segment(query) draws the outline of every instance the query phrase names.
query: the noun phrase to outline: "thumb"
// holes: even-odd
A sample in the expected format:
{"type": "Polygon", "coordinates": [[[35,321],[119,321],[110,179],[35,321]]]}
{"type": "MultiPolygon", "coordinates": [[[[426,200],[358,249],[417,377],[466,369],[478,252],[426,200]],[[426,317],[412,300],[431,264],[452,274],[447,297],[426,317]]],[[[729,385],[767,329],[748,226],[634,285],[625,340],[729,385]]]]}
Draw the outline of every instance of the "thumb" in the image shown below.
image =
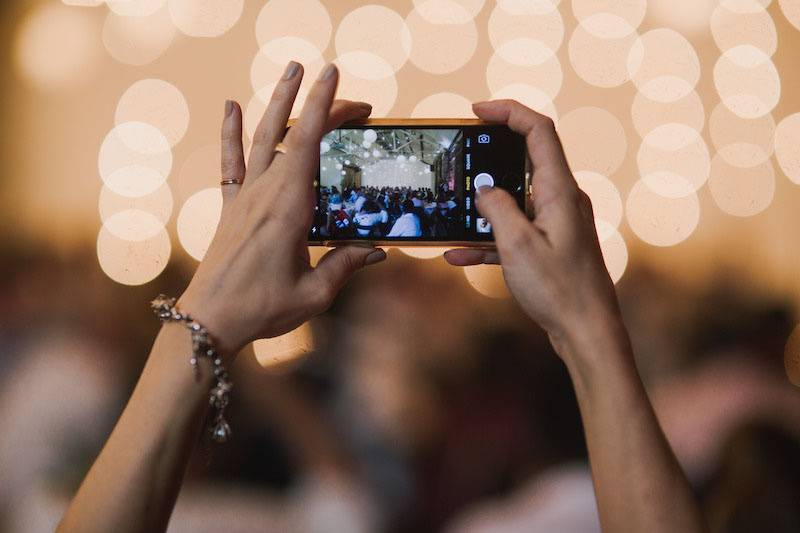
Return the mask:
{"type": "Polygon", "coordinates": [[[531,223],[522,211],[515,200],[507,191],[497,188],[482,186],[478,191],[476,202],[478,210],[491,224],[498,248],[513,246],[533,234],[531,223]]]}
{"type": "Polygon", "coordinates": [[[312,274],[314,281],[312,285],[317,293],[326,296],[327,300],[332,300],[354,273],[364,267],[378,263],[386,259],[386,252],[381,249],[353,246],[336,248],[330,251],[322,257],[312,274]]]}

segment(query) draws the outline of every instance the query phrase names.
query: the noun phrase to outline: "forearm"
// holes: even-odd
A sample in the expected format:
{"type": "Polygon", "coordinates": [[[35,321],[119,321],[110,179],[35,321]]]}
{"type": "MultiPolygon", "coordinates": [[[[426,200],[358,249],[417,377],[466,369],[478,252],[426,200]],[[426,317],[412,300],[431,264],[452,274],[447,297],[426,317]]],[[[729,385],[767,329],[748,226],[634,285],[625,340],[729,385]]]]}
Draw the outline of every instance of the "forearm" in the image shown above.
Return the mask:
{"type": "Polygon", "coordinates": [[[557,348],[564,358],[573,380],[584,426],[601,523],[606,532],[684,532],[705,531],[704,521],[688,482],[663,434],[636,369],[627,333],[621,321],[615,318],[605,324],[605,329],[598,328],[596,334],[586,327],[566,341],[557,343],[557,348]]]}
{"type": "Polygon", "coordinates": [[[110,531],[156,531],[165,529],[180,486],[191,450],[197,439],[208,405],[207,399],[212,375],[206,360],[202,362],[197,380],[188,362],[191,346],[189,332],[181,324],[166,324],[159,333],[140,379],[120,419],[70,505],[59,527],[59,531],[103,532],[110,531]]]}

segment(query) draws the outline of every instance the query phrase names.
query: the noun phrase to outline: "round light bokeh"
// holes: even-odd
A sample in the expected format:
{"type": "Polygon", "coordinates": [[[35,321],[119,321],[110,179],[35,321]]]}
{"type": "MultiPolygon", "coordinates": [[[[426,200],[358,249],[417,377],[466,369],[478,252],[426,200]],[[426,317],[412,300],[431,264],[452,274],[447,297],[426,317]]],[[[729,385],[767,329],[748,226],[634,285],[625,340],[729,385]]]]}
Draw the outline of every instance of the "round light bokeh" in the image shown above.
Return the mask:
{"type": "MultiPolygon", "coordinates": [[[[409,32],[408,36],[409,42],[397,43],[410,51],[409,59],[418,69],[434,74],[448,74],[461,68],[472,58],[476,50],[478,42],[478,30],[472,19],[456,23],[432,23],[421,14],[420,8],[416,7],[408,14],[405,21],[409,32]]],[[[428,0],[428,2],[438,2],[438,0],[428,0]]]]}
{"type": "Polygon", "coordinates": [[[164,6],[166,0],[105,0],[106,4],[111,11],[119,15],[129,17],[144,17],[153,14],[164,6]]]}
{"type": "Polygon", "coordinates": [[[186,201],[181,209],[177,219],[177,232],[180,243],[186,252],[198,261],[203,259],[213,238],[219,223],[222,207],[222,196],[220,188],[208,188],[195,193],[186,201]]]}
{"type": "Polygon", "coordinates": [[[786,117],[779,123],[776,129],[775,140],[775,150],[776,158],[782,170],[787,177],[796,184],[800,185],[800,150],[797,149],[800,147],[800,113],[796,113],[786,117]]]}
{"type": "Polygon", "coordinates": [[[349,52],[335,60],[340,70],[339,86],[336,97],[358,101],[366,101],[372,103],[372,117],[386,116],[395,104],[398,93],[398,84],[391,66],[378,56],[365,51],[349,52]]]}
{"type": "Polygon", "coordinates": [[[642,180],[646,181],[652,191],[668,198],[679,198],[692,195],[704,185],[710,173],[710,155],[705,142],[700,134],[692,128],[683,124],[667,123],[654,129],[644,137],[637,155],[637,163],[642,180]]]}
{"type": "Polygon", "coordinates": [[[559,119],[556,107],[551,98],[543,91],[537,87],[522,83],[516,83],[505,87],[491,94],[491,99],[511,99],[516,100],[526,106],[550,118],[557,124],[559,119]]]}
{"type": "MultiPolygon", "coordinates": [[[[551,2],[547,0],[539,0],[538,6],[531,2],[499,2],[491,13],[488,24],[488,31],[491,44],[495,51],[501,49],[505,43],[519,39],[534,39],[542,43],[555,53],[560,49],[564,38],[564,23],[560,13],[555,7],[556,2],[551,2]]],[[[514,52],[513,48],[506,48],[501,53],[514,52]]],[[[505,57],[506,61],[513,63],[514,57],[505,57]]]]}
{"type": "Polygon", "coordinates": [[[147,240],[133,241],[122,239],[113,235],[104,224],[99,231],[96,248],[98,260],[102,270],[110,278],[119,283],[127,285],[142,285],[156,278],[164,269],[168,263],[171,252],[171,244],[168,234],[163,228],[153,237],[147,240]]]}
{"type": "Polygon", "coordinates": [[[139,66],[151,63],[160,57],[170,46],[177,31],[166,9],[162,9],[147,17],[130,17],[118,15],[112,12],[108,13],[103,26],[102,38],[105,48],[114,59],[125,64],[139,66]]]}
{"type": "Polygon", "coordinates": [[[781,89],[780,76],[770,57],[757,47],[748,44],[736,46],[725,51],[720,57],[714,67],[714,81],[718,94],[725,105],[737,115],[743,118],[757,118],[772,111],[780,99],[781,89]]]}
{"type": "Polygon", "coordinates": [[[532,39],[522,38],[506,42],[492,55],[486,70],[487,84],[491,92],[498,91],[507,86],[517,83],[522,83],[538,87],[552,99],[556,98],[562,87],[563,75],[558,57],[542,43],[532,39]],[[502,53],[509,48],[514,48],[514,52],[502,53]],[[514,62],[509,62],[508,57],[514,58],[514,62]]]}
{"type": "Polygon", "coordinates": [[[577,171],[586,170],[593,171],[606,176],[611,176],[619,169],[625,158],[627,151],[627,140],[623,126],[615,116],[606,110],[596,107],[583,107],[571,111],[559,119],[558,132],[564,147],[571,168],[577,171]]]}
{"type": "Polygon", "coordinates": [[[96,7],[102,5],[106,0],[62,0],[62,3],[69,6],[88,7],[96,7]]]}
{"type": "Polygon", "coordinates": [[[164,224],[153,214],[140,209],[126,209],[110,215],[104,222],[103,225],[113,236],[126,241],[140,242],[156,237],[160,231],[164,230],[164,224]]]}
{"type": "Polygon", "coordinates": [[[101,146],[98,159],[99,173],[105,184],[113,191],[121,195],[131,197],[139,197],[153,192],[161,186],[167,178],[172,169],[172,152],[168,141],[162,132],[150,124],[139,122],[126,122],[118,125],[109,132],[101,146]]]}
{"type": "Polygon", "coordinates": [[[747,217],[755,215],[765,210],[772,202],[775,190],[775,178],[772,163],[769,159],[754,166],[747,168],[732,165],[718,152],[712,161],[711,174],[708,183],[708,187],[715,202],[720,209],[729,214],[740,217],[747,217]]]}
{"type": "Polygon", "coordinates": [[[695,192],[680,198],[668,198],[656,192],[642,179],[636,182],[629,193],[626,203],[626,215],[629,226],[638,237],[643,241],[654,246],[665,247],[676,245],[686,240],[694,231],[699,223],[700,207],[698,198],[695,192]]]}
{"type": "Polygon", "coordinates": [[[723,52],[736,46],[746,44],[755,46],[771,57],[777,49],[778,41],[777,32],[772,18],[763,6],[755,0],[728,0],[720,3],[713,12],[710,23],[712,34],[718,48],[723,52]]]}
{"type": "Polygon", "coordinates": [[[780,7],[786,18],[796,29],[800,30],[800,3],[796,0],[779,0],[780,7]]]}
{"type": "Polygon", "coordinates": [[[336,52],[341,57],[351,52],[366,51],[378,56],[391,66],[393,72],[398,71],[408,60],[411,44],[411,35],[404,19],[395,11],[384,6],[374,5],[367,5],[356,9],[347,14],[340,22],[337,29],[335,39],[336,52]]]}
{"type": "Polygon", "coordinates": [[[226,33],[238,22],[241,17],[244,5],[244,0],[168,0],[170,15],[177,28],[187,36],[210,38],[221,36],[226,33]]]}
{"type": "Polygon", "coordinates": [[[476,265],[463,267],[463,271],[466,278],[469,283],[476,291],[485,296],[498,299],[511,297],[503,276],[502,269],[499,265],[482,265],[476,265]]]}
{"type": "Polygon", "coordinates": [[[135,83],[127,89],[120,99],[115,114],[115,123],[119,125],[128,122],[141,122],[153,125],[163,133],[171,146],[175,146],[184,136],[188,128],[190,117],[189,107],[183,94],[177,87],[163,80],[155,79],[145,79],[135,83]]]}
{"type": "Polygon", "coordinates": [[[685,125],[699,132],[703,130],[706,118],[704,104],[695,90],[685,96],[672,102],[661,102],[652,100],[639,91],[635,94],[631,108],[631,115],[634,127],[640,137],[644,137],[656,128],[668,123],[676,123],[685,125]]]}
{"type": "Polygon", "coordinates": [[[647,8],[648,0],[627,0],[623,1],[615,0],[572,0],[572,10],[575,17],[579,22],[587,19],[595,15],[613,15],[617,17],[623,18],[628,25],[633,28],[638,28],[644,18],[647,8]]]}
{"type": "Polygon", "coordinates": [[[612,229],[610,235],[603,240],[600,245],[606,267],[612,280],[615,284],[621,279],[627,267],[629,256],[626,243],[620,233],[616,230],[612,229]]]}
{"type": "Polygon", "coordinates": [[[654,25],[672,28],[688,35],[707,35],[709,21],[714,9],[720,0],[671,0],[669,1],[652,1],[648,3],[648,18],[654,25]]]}
{"type": "Polygon", "coordinates": [[[693,46],[683,35],[671,29],[661,28],[643,33],[632,46],[627,63],[628,72],[637,89],[650,99],[662,102],[671,102],[681,99],[693,91],[699,80],[701,71],[699,58],[693,46]]]}
{"type": "Polygon", "coordinates": [[[713,110],[709,119],[709,133],[715,148],[728,164],[743,168],[753,167],[762,163],[771,157],[774,149],[774,142],[776,127],[775,123],[770,113],[754,119],[745,119],[738,116],[720,102],[713,110]]]}
{"type": "Polygon", "coordinates": [[[269,0],[264,6],[257,17],[255,31],[258,44],[262,46],[271,40],[288,36],[301,38],[312,43],[319,50],[325,50],[328,46],[332,32],[332,25],[329,13],[323,4],[317,0],[269,0]]]}
{"type": "Polygon", "coordinates": [[[429,95],[418,102],[410,115],[415,118],[474,118],[475,116],[472,110],[472,103],[465,97],[458,94],[446,92],[429,95]]]}
{"type": "Polygon", "coordinates": [[[150,213],[158,219],[162,225],[167,223],[172,213],[173,207],[173,198],[169,184],[164,182],[155,192],[139,197],[133,198],[120,195],[104,185],[101,189],[98,201],[98,208],[102,222],[117,213],[127,210],[140,210],[150,213]]]}
{"type": "Polygon", "coordinates": [[[450,248],[444,247],[430,247],[425,246],[421,247],[398,247],[396,248],[406,255],[419,259],[434,259],[442,256],[450,248]]]}
{"type": "Polygon", "coordinates": [[[15,56],[17,69],[30,81],[42,87],[58,87],[75,84],[82,79],[82,74],[93,64],[97,57],[95,41],[98,31],[91,18],[77,10],[61,5],[47,5],[43,4],[26,16],[20,28],[15,45],[15,56]]]}
{"type": "MultiPolygon", "coordinates": [[[[303,87],[308,88],[318,76],[325,63],[323,56],[313,43],[301,38],[289,36],[274,39],[264,44],[254,58],[250,73],[251,85],[254,91],[258,91],[269,85],[274,86],[283,75],[287,66],[290,61],[299,61],[303,67],[303,87]]],[[[265,101],[271,96],[270,92],[265,101]]]]}
{"type": "Polygon", "coordinates": [[[423,18],[433,24],[463,24],[471,20],[480,12],[486,0],[413,0],[413,4],[423,18]]]}
{"type": "Polygon", "coordinates": [[[313,350],[313,340],[312,329],[308,323],[304,323],[293,331],[277,337],[266,339],[260,339],[253,342],[253,347],[255,355],[260,365],[267,368],[279,366],[295,360],[313,350]]]}
{"type": "MultiPolygon", "coordinates": [[[[590,198],[595,218],[605,222],[613,231],[618,228],[623,216],[623,206],[621,196],[615,184],[605,176],[596,172],[583,170],[574,172],[574,176],[578,185],[590,198]]],[[[603,241],[611,235],[602,223],[597,225],[599,239],[603,241]]]]}
{"type": "Polygon", "coordinates": [[[630,80],[628,61],[631,51],[639,36],[634,27],[621,17],[609,14],[595,14],[584,19],[577,25],[570,38],[568,48],[570,62],[580,78],[591,85],[604,88],[616,87],[630,80]]]}

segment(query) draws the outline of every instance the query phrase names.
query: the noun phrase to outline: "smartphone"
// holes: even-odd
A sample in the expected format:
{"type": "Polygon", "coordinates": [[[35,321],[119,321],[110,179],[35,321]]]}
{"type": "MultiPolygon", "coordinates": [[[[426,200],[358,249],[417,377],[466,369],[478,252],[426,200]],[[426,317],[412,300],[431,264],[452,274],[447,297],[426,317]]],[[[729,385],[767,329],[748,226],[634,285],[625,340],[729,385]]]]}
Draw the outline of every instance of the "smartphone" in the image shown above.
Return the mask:
{"type": "Polygon", "coordinates": [[[506,126],[465,119],[372,119],[364,122],[347,124],[326,134],[321,141],[318,176],[315,181],[316,197],[314,222],[309,234],[309,244],[331,246],[360,242],[382,245],[423,246],[491,246],[494,241],[491,224],[478,213],[475,204],[476,189],[482,186],[498,187],[509,191],[523,211],[529,203],[531,171],[524,138],[506,126]]]}

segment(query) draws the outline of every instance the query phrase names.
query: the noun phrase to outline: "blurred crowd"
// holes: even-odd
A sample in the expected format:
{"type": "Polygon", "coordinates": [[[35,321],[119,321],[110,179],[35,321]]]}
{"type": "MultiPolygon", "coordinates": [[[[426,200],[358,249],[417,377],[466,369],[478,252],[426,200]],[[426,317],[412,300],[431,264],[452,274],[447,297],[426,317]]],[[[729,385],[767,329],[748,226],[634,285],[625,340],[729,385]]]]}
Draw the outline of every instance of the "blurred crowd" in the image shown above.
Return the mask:
{"type": "MultiPolygon", "coordinates": [[[[450,532],[598,532],[599,528],[578,409],[566,371],[541,332],[508,300],[487,298],[473,291],[462,274],[439,259],[422,261],[392,251],[388,262],[355,277],[329,312],[313,321],[315,351],[284,366],[262,369],[248,348],[232,369],[235,389],[229,411],[235,436],[227,445],[198,444],[169,531],[450,532]]],[[[666,433],[701,500],[713,532],[800,532],[800,395],[787,381],[782,368],[782,349],[796,319],[787,303],[725,276],[704,289],[688,287],[632,264],[618,289],[643,376],[666,433]]],[[[0,532],[50,532],[121,411],[159,326],[146,304],[157,293],[177,294],[190,278],[192,265],[171,264],[158,279],[142,287],[126,287],[108,280],[97,267],[93,249],[63,256],[6,242],[0,285],[0,417],[0,532]]],[[[328,204],[382,202],[387,213],[401,198],[439,204],[433,191],[326,190],[328,204]]]]}
{"type": "Polygon", "coordinates": [[[341,191],[335,186],[320,188],[320,196],[315,225],[323,238],[425,238],[451,240],[453,235],[460,234],[458,225],[462,213],[454,191],[450,191],[445,183],[434,191],[428,188],[392,187],[348,187],[341,191]]]}

